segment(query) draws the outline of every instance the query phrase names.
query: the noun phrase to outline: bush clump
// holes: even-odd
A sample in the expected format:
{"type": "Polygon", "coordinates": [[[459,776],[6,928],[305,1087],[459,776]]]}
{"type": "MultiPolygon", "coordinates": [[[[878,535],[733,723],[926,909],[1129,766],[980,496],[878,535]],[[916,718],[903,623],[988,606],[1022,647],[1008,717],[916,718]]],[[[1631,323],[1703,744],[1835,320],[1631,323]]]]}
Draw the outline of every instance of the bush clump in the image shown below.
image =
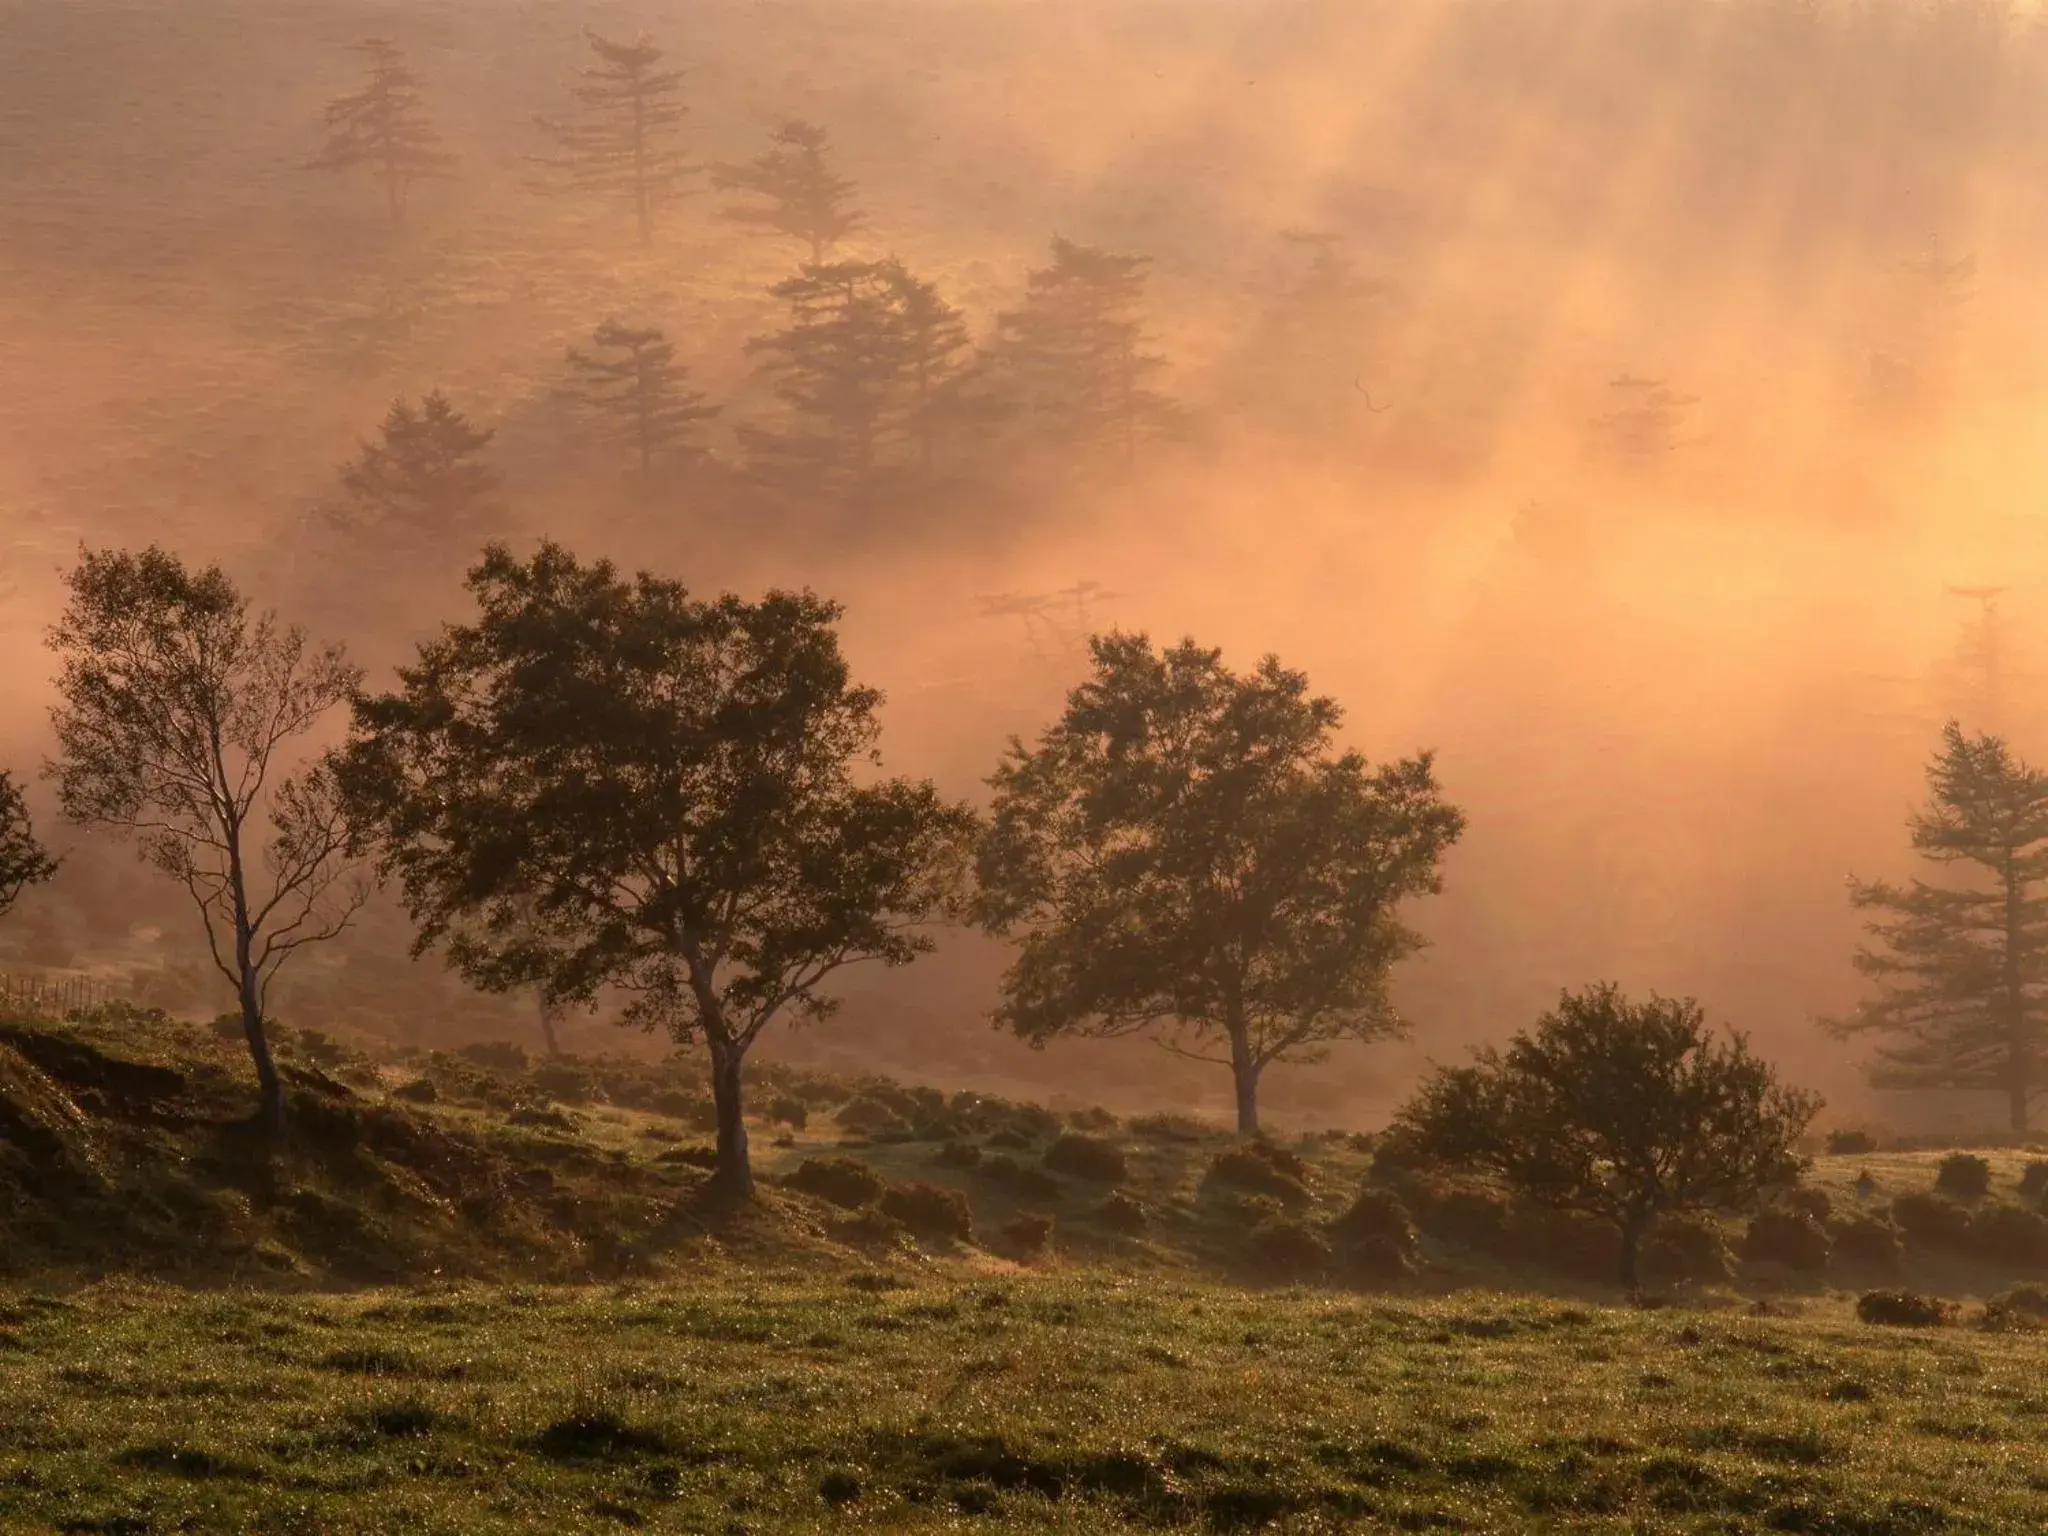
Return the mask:
{"type": "Polygon", "coordinates": [[[1069,1132],[1058,1137],[1045,1152],[1043,1160],[1046,1167],[1054,1172],[1095,1183],[1114,1185],[1124,1183],[1128,1173],[1127,1159],[1121,1147],[1109,1140],[1080,1132],[1069,1132]]]}
{"type": "Polygon", "coordinates": [[[528,1069],[529,1057],[525,1049],[515,1042],[499,1041],[473,1042],[458,1048],[457,1055],[484,1069],[504,1073],[523,1073],[528,1069]]]}
{"type": "Polygon", "coordinates": [[[391,1090],[391,1097],[411,1103],[430,1104],[437,1102],[440,1096],[436,1084],[430,1079],[421,1077],[399,1085],[391,1090]]]}
{"type": "Polygon", "coordinates": [[[1330,1272],[1335,1256],[1329,1243],[1311,1227],[1299,1221],[1284,1219],[1261,1225],[1250,1234],[1247,1247],[1252,1267],[1260,1277],[1277,1282],[1305,1282],[1322,1278],[1330,1272]]]}
{"type": "Polygon", "coordinates": [[[1111,1194],[1095,1212],[1095,1219],[1109,1231],[1125,1236],[1133,1236],[1143,1231],[1148,1223],[1144,1207],[1131,1196],[1120,1191],[1111,1194]]]}
{"type": "Polygon", "coordinates": [[[1052,1218],[1042,1215],[1024,1215],[1006,1223],[997,1233],[998,1244],[1003,1251],[1025,1258],[1039,1257],[1049,1248],[1053,1230],[1052,1218]]]}
{"type": "Polygon", "coordinates": [[[1878,1143],[1870,1133],[1860,1129],[1836,1130],[1828,1134],[1825,1145],[1829,1155],[1858,1156],[1868,1155],[1878,1150],[1878,1143]]]}
{"type": "Polygon", "coordinates": [[[1982,1256],[1995,1262],[2027,1268],[2048,1267],[2048,1217],[2017,1204],[2002,1202],[1980,1208],[1972,1217],[1970,1227],[1970,1244],[1982,1256]]]}
{"type": "Polygon", "coordinates": [[[1006,1154],[997,1153],[983,1158],[975,1169],[975,1175],[1006,1191],[1019,1200],[1056,1202],[1062,1190],[1057,1180],[1043,1169],[1022,1165],[1006,1154]]]}
{"type": "Polygon", "coordinates": [[[1203,1181],[1205,1187],[1270,1197],[1290,1206],[1308,1205],[1311,1197],[1305,1183],[1306,1167],[1297,1156],[1262,1141],[1253,1141],[1224,1149],[1212,1160],[1203,1181]]]}
{"type": "Polygon", "coordinates": [[[1966,1209],[1936,1193],[1922,1191],[1897,1197],[1891,1206],[1894,1222],[1910,1244],[1931,1250],[1958,1251],[1968,1246],[1970,1215],[1966,1209]]]}
{"type": "Polygon", "coordinates": [[[1197,1142],[1203,1139],[1207,1129],[1202,1122],[1190,1116],[1171,1113],[1155,1113],[1131,1118],[1129,1128],[1132,1133],[1149,1139],[1185,1143],[1197,1142]]]}
{"type": "Polygon", "coordinates": [[[1910,1327],[1943,1327],[1954,1319],[1958,1309],[1955,1303],[1914,1293],[1889,1291],[1871,1291],[1860,1296],[1856,1308],[1858,1320],[1871,1325],[1910,1327]]]}
{"type": "Polygon", "coordinates": [[[770,1099],[765,1108],[765,1117],[770,1125],[784,1125],[800,1132],[808,1126],[809,1108],[802,1098],[786,1093],[777,1095],[770,1099]]]}
{"type": "Polygon", "coordinates": [[[1381,1244],[1411,1258],[1419,1244],[1416,1226],[1406,1206],[1392,1191],[1369,1185],[1359,1191],[1350,1206],[1330,1224],[1331,1235],[1341,1247],[1356,1247],[1371,1243],[1381,1244]]]}
{"type": "Polygon", "coordinates": [[[1461,1187],[1430,1194],[1414,1202],[1417,1223],[1434,1237],[1489,1254],[1499,1254],[1509,1247],[1511,1208],[1507,1200],[1495,1190],[1461,1187]]]}
{"type": "Polygon", "coordinates": [[[884,1184],[880,1177],[866,1165],[854,1159],[839,1157],[807,1158],[787,1180],[790,1186],[848,1210],[858,1210],[872,1205],[883,1194],[884,1184]]]}
{"type": "Polygon", "coordinates": [[[1899,1232],[1891,1222],[1875,1216],[1866,1214],[1855,1216],[1833,1227],[1833,1258],[1837,1264],[1848,1264],[1876,1270],[1891,1270],[1897,1266],[1901,1255],[1899,1232]]]}
{"type": "Polygon", "coordinates": [[[1676,1214],[1659,1220],[1644,1242],[1639,1257],[1640,1277],[1651,1286],[1666,1287],[1688,1284],[1708,1284],[1726,1281],[1731,1275],[1730,1256],[1724,1236],[1718,1224],[1706,1218],[1676,1214]]]}
{"type": "Polygon", "coordinates": [[[1802,1214],[1817,1222],[1825,1223],[1833,1213],[1833,1202],[1825,1190],[1805,1185],[1797,1185],[1781,1193],[1775,1203],[1784,1209],[1802,1214]]]}
{"type": "Polygon", "coordinates": [[[1821,1222],[1808,1212],[1783,1207],[1763,1210],[1752,1218],[1744,1232],[1739,1251],[1744,1262],[1778,1264],[1802,1273],[1817,1273],[1826,1267],[1833,1245],[1821,1222]]]}
{"type": "Polygon", "coordinates": [[[1994,1297],[1987,1303],[1982,1325],[1988,1328],[2008,1328],[2032,1331],[2048,1328],[2048,1286],[2025,1284],[2011,1288],[1994,1297]]]}
{"type": "Polygon", "coordinates": [[[983,1159],[982,1149],[976,1144],[954,1140],[945,1142],[932,1154],[931,1161],[935,1166],[947,1168],[964,1169],[976,1167],[983,1159]]]}
{"type": "Polygon", "coordinates": [[[1990,1188],[1992,1170],[1988,1160],[1974,1154],[1958,1152],[1943,1158],[1938,1167],[1935,1186],[1938,1192],[1960,1199],[1972,1200],[1984,1196],[1990,1188]]]}
{"type": "Polygon", "coordinates": [[[904,1117],[880,1098],[870,1092],[851,1099],[836,1111],[835,1121],[843,1130],[867,1136],[908,1135],[909,1127],[904,1117]]]}
{"type": "Polygon", "coordinates": [[[900,1223],[918,1237],[930,1240],[970,1241],[972,1236],[971,1212],[967,1200],[959,1191],[928,1183],[889,1186],[882,1195],[879,1208],[882,1214],[900,1223]]]}
{"type": "Polygon", "coordinates": [[[2021,1197],[2039,1202],[2048,1199],[2048,1160],[2035,1159],[2029,1161],[2022,1171],[2018,1187],[2021,1197]]]}

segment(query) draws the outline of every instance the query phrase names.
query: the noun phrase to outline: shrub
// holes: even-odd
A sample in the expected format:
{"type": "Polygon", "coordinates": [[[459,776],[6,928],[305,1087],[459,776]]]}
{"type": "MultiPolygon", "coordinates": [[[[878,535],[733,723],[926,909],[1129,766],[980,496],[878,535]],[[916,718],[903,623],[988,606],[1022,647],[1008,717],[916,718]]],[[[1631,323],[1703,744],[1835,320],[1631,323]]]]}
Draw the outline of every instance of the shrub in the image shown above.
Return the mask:
{"type": "Polygon", "coordinates": [[[1958,1311],[1955,1303],[1907,1292],[1871,1291],[1860,1296],[1856,1308],[1858,1319],[1867,1324],[1908,1327],[1938,1327],[1951,1322],[1958,1311]]]}
{"type": "Polygon", "coordinates": [[[1066,1120],[1075,1129],[1086,1132],[1103,1132],[1114,1130],[1119,1123],[1118,1118],[1113,1112],[1099,1106],[1095,1106],[1069,1113],[1066,1120]]]}
{"type": "Polygon", "coordinates": [[[1049,1248],[1053,1227],[1052,1218],[1042,1215],[1025,1215],[1006,1223],[997,1234],[999,1246],[1005,1251],[1026,1258],[1039,1256],[1049,1248]]]}
{"type": "Polygon", "coordinates": [[[1343,1247],[1339,1264],[1347,1279],[1360,1284],[1381,1284],[1407,1278],[1414,1270],[1414,1251],[1385,1236],[1374,1236],[1343,1247]]]}
{"type": "Polygon", "coordinates": [[[1306,1171],[1299,1159],[1266,1143],[1255,1141],[1224,1149],[1212,1160],[1204,1179],[1204,1186],[1269,1197],[1297,1206],[1309,1203],[1311,1196],[1296,1168],[1306,1171]]]}
{"type": "Polygon", "coordinates": [[[1991,1180],[1991,1166],[1982,1156],[1958,1152],[1943,1158],[1938,1168],[1935,1187],[1938,1192],[1962,1199],[1977,1199],[1988,1192],[1991,1180]]]}
{"type": "Polygon", "coordinates": [[[1851,1156],[1868,1155],[1878,1150],[1877,1140],[1864,1130],[1838,1130],[1828,1134],[1825,1145],[1828,1153],[1832,1155],[1851,1156]]]}
{"type": "Polygon", "coordinates": [[[1044,1153],[1044,1165],[1052,1171],[1092,1182],[1115,1185],[1123,1182],[1127,1176],[1127,1162],[1123,1149],[1113,1142],[1078,1132],[1069,1132],[1058,1137],[1044,1153]]]}
{"type": "Polygon", "coordinates": [[[1996,1262],[2030,1268],[2048,1265],[2048,1219],[2039,1213],[2016,1204],[2002,1202],[1983,1207],[1972,1216],[1970,1227],[1970,1243],[1981,1255],[1996,1262]]]}
{"type": "Polygon", "coordinates": [[[1899,1232],[1889,1221],[1870,1215],[1859,1215],[1839,1224],[1833,1230],[1833,1256],[1836,1262],[1884,1270],[1895,1268],[1900,1258],[1899,1232]]]}
{"type": "Polygon", "coordinates": [[[908,1134],[908,1125],[901,1114],[872,1093],[854,1098],[838,1109],[834,1118],[841,1128],[859,1134],[874,1136],[895,1133],[908,1134]]]}
{"type": "Polygon", "coordinates": [[[849,1210],[857,1210],[873,1204],[883,1193],[883,1181],[866,1165],[854,1159],[834,1157],[830,1158],[807,1158],[788,1179],[789,1186],[849,1210]]]}
{"type": "Polygon", "coordinates": [[[1489,1189],[1455,1188],[1417,1200],[1414,1207],[1419,1225],[1433,1236],[1487,1253],[1497,1253],[1509,1246],[1510,1206],[1503,1196],[1489,1189]]]}
{"type": "Polygon", "coordinates": [[[521,1073],[527,1070],[529,1063],[528,1055],[523,1047],[514,1042],[488,1041],[463,1045],[456,1053],[466,1060],[484,1069],[505,1073],[521,1073]]]}
{"type": "Polygon", "coordinates": [[[972,1238],[971,1214],[967,1199],[959,1191],[928,1183],[889,1186],[882,1196],[879,1207],[882,1214],[897,1221],[920,1238],[966,1242],[972,1238]]]}
{"type": "Polygon", "coordinates": [[[1954,1251],[1966,1247],[1969,1231],[1969,1212],[1959,1205],[1932,1192],[1915,1192],[1895,1198],[1892,1205],[1894,1221],[1909,1243],[1928,1249],[1954,1251]]]}
{"type": "Polygon", "coordinates": [[[1583,1213],[1524,1207],[1511,1207],[1506,1252],[1557,1273],[1587,1279],[1610,1280],[1619,1268],[1622,1240],[1613,1225],[1583,1213]]]}
{"type": "Polygon", "coordinates": [[[430,1104],[438,1101],[439,1093],[435,1083],[430,1079],[423,1077],[403,1083],[390,1091],[393,1098],[413,1103],[430,1104]]]}
{"type": "Polygon", "coordinates": [[[1751,1219],[1741,1240],[1740,1255],[1745,1262],[1778,1264],[1802,1273],[1816,1273],[1826,1268],[1832,1245],[1827,1231],[1812,1215],[1800,1210],[1776,1208],[1761,1211],[1751,1219]]]}
{"type": "Polygon", "coordinates": [[[2019,1192],[2023,1197],[2039,1201],[2048,1198],[2048,1160],[2033,1159],[2029,1161],[2023,1169],[2019,1183],[2019,1192]]]}
{"type": "Polygon", "coordinates": [[[990,1147],[1011,1150],[1024,1150],[1034,1145],[1033,1138],[1015,1126],[1006,1126],[995,1131],[988,1136],[986,1145],[990,1147]]]}
{"type": "Polygon", "coordinates": [[[1017,1199],[1045,1202],[1058,1200],[1061,1190],[1058,1181],[1042,1169],[1020,1165],[1011,1157],[999,1153],[982,1159],[975,1171],[978,1176],[1007,1191],[1017,1199]]]}
{"type": "Polygon", "coordinates": [[[1321,1278],[1329,1273],[1334,1259],[1332,1249],[1322,1236],[1305,1224],[1292,1220],[1282,1220],[1261,1225],[1250,1234],[1248,1252],[1254,1271],[1264,1278],[1285,1282],[1306,1281],[1321,1278]]]}
{"type": "Polygon", "coordinates": [[[2035,1327],[2048,1326],[2048,1287],[2037,1284],[2025,1284],[2010,1288],[1992,1299],[1987,1305],[1987,1314],[1997,1314],[2016,1319],[2022,1319],[2035,1327]]]}
{"type": "Polygon", "coordinates": [[[1147,1223],[1146,1213],[1140,1203],[1129,1195],[1119,1191],[1111,1194],[1095,1212],[1095,1219],[1110,1231],[1127,1236],[1135,1235],[1143,1230],[1147,1223]]]}
{"type": "Polygon", "coordinates": [[[950,1168],[973,1168],[982,1161],[982,1149],[974,1144],[957,1141],[947,1141],[938,1148],[931,1160],[935,1166],[950,1168]]]}
{"type": "Polygon", "coordinates": [[[1811,1186],[1799,1185],[1781,1193],[1776,1203],[1784,1209],[1802,1214],[1817,1222],[1826,1222],[1832,1214],[1833,1203],[1826,1191],[1811,1186]]]}
{"type": "Polygon", "coordinates": [[[1188,1143],[1200,1141],[1207,1131],[1201,1121],[1189,1116],[1170,1113],[1158,1113],[1131,1118],[1129,1128],[1132,1133],[1149,1139],[1188,1143]]]}
{"type": "Polygon", "coordinates": [[[1370,1243],[1387,1247],[1404,1256],[1413,1255],[1418,1241],[1415,1224],[1403,1202],[1390,1191],[1368,1185],[1360,1191],[1346,1211],[1331,1223],[1331,1233],[1341,1247],[1359,1247],[1370,1243]]]}
{"type": "Polygon", "coordinates": [[[552,1059],[532,1069],[529,1076],[534,1087],[549,1097],[566,1103],[581,1104],[590,1102],[595,1093],[590,1071],[581,1063],[560,1059],[552,1059]]]}
{"type": "Polygon", "coordinates": [[[783,1093],[771,1098],[766,1105],[765,1117],[770,1125],[785,1125],[800,1132],[807,1127],[809,1114],[808,1107],[802,1099],[792,1094],[783,1093]]]}
{"type": "Polygon", "coordinates": [[[1730,1257],[1724,1236],[1718,1224],[1700,1216],[1675,1215],[1659,1220],[1643,1244],[1639,1257],[1642,1280],[1658,1287],[1686,1284],[1705,1284],[1725,1281],[1731,1276],[1730,1257]]]}

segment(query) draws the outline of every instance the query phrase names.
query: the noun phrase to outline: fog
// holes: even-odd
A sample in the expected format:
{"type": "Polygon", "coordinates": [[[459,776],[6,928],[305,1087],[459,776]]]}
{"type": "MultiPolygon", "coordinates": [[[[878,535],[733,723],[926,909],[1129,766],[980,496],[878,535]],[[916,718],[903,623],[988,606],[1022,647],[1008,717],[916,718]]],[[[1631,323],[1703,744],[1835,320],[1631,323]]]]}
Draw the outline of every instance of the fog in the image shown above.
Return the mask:
{"type": "MultiPolygon", "coordinates": [[[[462,600],[456,570],[410,568],[343,540],[322,513],[344,461],[397,398],[440,387],[495,438],[511,541],[548,536],[710,589],[809,584],[842,600],[857,674],[887,690],[886,762],[975,795],[1008,736],[1040,730],[1082,671],[1087,630],[1111,625],[1221,646],[1241,666],[1274,651],[1346,707],[1345,739],[1378,759],[1429,747],[1471,827],[1416,919],[1435,942],[1398,980],[1415,1036],[1273,1078],[1279,1114],[1370,1125],[1420,1066],[1525,1024],[1563,988],[1602,978],[1696,997],[1854,1115],[1867,1105],[1856,1054],[1814,1026],[1857,996],[1845,878],[1906,870],[1904,819],[1948,715],[2046,754],[2035,666],[2047,565],[2048,25],[1985,0],[1174,0],[832,0],[568,5],[549,0],[5,0],[0,6],[0,511],[6,526],[2,761],[27,774],[46,749],[47,625],[76,545],[160,543],[226,565],[265,603],[351,644],[378,680],[462,600]],[[614,206],[533,189],[534,120],[565,101],[588,25],[619,39],[646,32],[681,69],[693,158],[743,160],[787,117],[822,123],[868,217],[844,254],[899,257],[961,308],[977,340],[1020,299],[1052,236],[1150,257],[1149,344],[1189,429],[1107,469],[1019,461],[996,492],[845,511],[759,506],[714,475],[651,498],[591,464],[556,400],[562,354],[611,313],[661,325],[714,401],[713,465],[739,463],[738,426],[770,404],[745,340],[773,327],[794,252],[721,221],[714,191],[680,201],[644,250],[614,206]],[[365,35],[404,47],[456,165],[393,230],[372,185],[310,172],[324,101],[356,85],[365,35]],[[1350,264],[1318,288],[1317,252],[1350,264]]],[[[1223,1073],[1165,1070],[1137,1043],[1028,1053],[989,1031],[1000,947],[953,935],[930,962],[851,983],[848,1016],[778,1050],[846,1050],[889,1067],[1135,1104],[1151,1092],[1227,1103],[1223,1073]]],[[[58,827],[46,797],[36,802],[69,865],[0,927],[11,961],[136,976],[204,1012],[196,921],[114,849],[58,827]]],[[[388,912],[290,982],[285,1015],[444,1039],[525,1028],[525,1016],[404,959],[405,930],[388,912]]],[[[579,1048],[623,1045],[593,1020],[579,1048]]]]}

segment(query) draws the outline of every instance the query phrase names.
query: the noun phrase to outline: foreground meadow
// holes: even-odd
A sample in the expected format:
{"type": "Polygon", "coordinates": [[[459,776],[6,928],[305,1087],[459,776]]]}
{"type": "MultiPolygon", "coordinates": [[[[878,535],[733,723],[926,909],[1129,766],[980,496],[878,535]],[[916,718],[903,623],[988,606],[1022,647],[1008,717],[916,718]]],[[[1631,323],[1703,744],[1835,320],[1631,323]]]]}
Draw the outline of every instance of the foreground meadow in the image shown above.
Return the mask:
{"type": "Polygon", "coordinates": [[[1053,1277],[902,1269],[593,1288],[438,1287],[338,1295],[198,1294],[111,1281],[60,1297],[17,1292],[0,1315],[0,1522],[6,1530],[149,1531],[1006,1530],[1381,1529],[1888,1533],[2039,1530],[2048,1514],[2048,1335],[1864,1327],[1837,1298],[1750,1309],[1618,1309],[1468,1292],[1441,1301],[1241,1290],[1101,1274],[1053,1277]]]}

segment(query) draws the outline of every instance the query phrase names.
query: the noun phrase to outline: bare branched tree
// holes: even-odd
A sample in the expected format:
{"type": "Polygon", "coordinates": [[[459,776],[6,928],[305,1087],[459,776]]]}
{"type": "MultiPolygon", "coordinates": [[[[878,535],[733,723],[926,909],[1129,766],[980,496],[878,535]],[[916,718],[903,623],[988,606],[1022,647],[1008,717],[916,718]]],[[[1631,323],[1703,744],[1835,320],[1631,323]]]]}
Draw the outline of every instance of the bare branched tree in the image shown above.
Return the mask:
{"type": "Polygon", "coordinates": [[[250,614],[248,601],[217,566],[193,574],[175,557],[153,547],[140,554],[86,550],[68,578],[71,600],[48,640],[61,660],[60,704],[51,710],[60,752],[48,768],[68,820],[133,835],[144,860],[182,885],[198,906],[213,964],[237,991],[244,1033],[261,1086],[261,1123],[275,1135],[283,1130],[286,1106],[264,1026],[267,989],[277,969],[297,950],[342,933],[368,896],[327,757],[287,775],[288,758],[330,709],[354,696],[362,676],[337,646],[313,647],[298,627],[281,627],[272,613],[250,614]]]}

